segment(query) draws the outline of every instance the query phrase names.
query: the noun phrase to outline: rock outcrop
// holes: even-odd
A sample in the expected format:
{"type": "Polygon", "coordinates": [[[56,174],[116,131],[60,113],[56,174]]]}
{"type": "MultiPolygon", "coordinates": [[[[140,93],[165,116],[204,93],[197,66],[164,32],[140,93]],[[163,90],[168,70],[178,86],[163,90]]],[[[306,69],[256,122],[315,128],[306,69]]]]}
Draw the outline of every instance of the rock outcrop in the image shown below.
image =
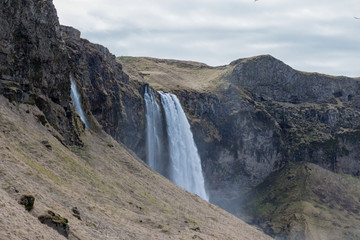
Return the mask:
{"type": "MultiPolygon", "coordinates": [[[[80,32],[72,27],[61,26],[63,36],[70,58],[71,72],[75,80],[80,87],[83,101],[82,104],[87,112],[88,118],[94,117],[100,124],[103,129],[118,141],[123,143],[129,148],[136,152],[139,156],[144,157],[144,143],[145,129],[144,104],[142,96],[143,88],[139,82],[135,81],[129,82],[129,77],[122,70],[122,66],[116,60],[115,56],[110,53],[108,49],[100,45],[92,43],[85,39],[80,38],[80,32]]],[[[95,128],[94,121],[91,127],[95,128]]]]}
{"type": "Polygon", "coordinates": [[[55,230],[60,234],[66,237],[66,239],[69,235],[70,230],[69,228],[68,219],[62,217],[58,214],[53,212],[54,211],[49,210],[47,213],[40,216],[38,218],[41,223],[46,225],[54,229],[55,230]]]}
{"type": "Polygon", "coordinates": [[[359,100],[360,82],[355,79],[344,77],[336,77],[313,73],[305,73],[294,70],[280,61],[270,56],[261,56],[250,59],[236,61],[233,73],[226,77],[226,81],[239,85],[248,91],[254,100],[263,106],[268,114],[272,117],[279,127],[283,144],[283,155],[285,161],[305,161],[315,163],[334,172],[350,174],[354,176],[359,176],[360,170],[360,160],[357,156],[360,150],[357,146],[360,124],[359,100]]]}
{"type": "Polygon", "coordinates": [[[360,83],[351,78],[345,77],[337,77],[315,73],[308,73],[297,71],[293,69],[279,60],[269,55],[265,55],[244,59],[240,59],[229,64],[234,66],[233,72],[226,77],[226,81],[236,85],[241,86],[248,90],[257,100],[264,101],[270,101],[287,102],[296,104],[303,103],[336,103],[336,99],[346,102],[353,100],[354,96],[359,93],[360,83]]]}
{"type": "Polygon", "coordinates": [[[33,209],[35,200],[35,197],[31,195],[25,195],[21,196],[21,197],[19,201],[19,204],[24,205],[24,206],[27,211],[31,211],[33,209]]]}
{"type": "Polygon", "coordinates": [[[62,39],[60,27],[54,6],[50,1],[1,1],[0,6],[0,94],[2,94],[12,101],[22,102],[36,105],[43,111],[46,121],[59,132],[67,144],[80,144],[79,133],[82,127],[77,124],[77,120],[71,105],[70,95],[70,83],[69,79],[70,67],[68,63],[68,57],[64,43],[62,39]]]}
{"type": "Polygon", "coordinates": [[[240,196],[250,188],[260,183],[264,177],[270,174],[274,169],[278,168],[283,160],[282,155],[281,133],[278,126],[272,117],[266,112],[265,108],[248,98],[242,90],[236,87],[230,85],[219,92],[211,93],[177,92],[178,95],[191,120],[192,129],[194,136],[201,158],[207,186],[210,196],[210,201],[215,203],[233,213],[240,196]]]}

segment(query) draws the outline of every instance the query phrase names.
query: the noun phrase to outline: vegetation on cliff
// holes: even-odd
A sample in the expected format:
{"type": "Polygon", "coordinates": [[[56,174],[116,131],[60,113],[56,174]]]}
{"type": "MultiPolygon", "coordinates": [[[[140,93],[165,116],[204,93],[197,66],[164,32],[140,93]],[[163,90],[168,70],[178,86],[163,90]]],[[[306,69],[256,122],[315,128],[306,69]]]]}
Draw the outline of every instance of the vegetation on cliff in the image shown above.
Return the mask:
{"type": "Polygon", "coordinates": [[[360,223],[359,213],[360,209],[360,180],[349,175],[337,174],[324,169],[314,164],[303,162],[290,163],[285,167],[271,174],[259,185],[247,194],[242,203],[241,215],[249,221],[260,225],[270,234],[276,236],[280,239],[284,238],[297,239],[360,239],[360,231],[358,227],[360,223]]]}

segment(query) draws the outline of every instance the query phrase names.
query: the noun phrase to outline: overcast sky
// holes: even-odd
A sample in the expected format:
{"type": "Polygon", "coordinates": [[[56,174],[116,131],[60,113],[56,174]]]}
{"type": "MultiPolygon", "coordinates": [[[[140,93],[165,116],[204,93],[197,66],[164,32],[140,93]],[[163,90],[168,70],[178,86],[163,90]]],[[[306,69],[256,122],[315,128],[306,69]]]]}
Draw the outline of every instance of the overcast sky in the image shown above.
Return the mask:
{"type": "Polygon", "coordinates": [[[116,56],[144,56],[199,61],[212,66],[225,65],[236,59],[264,54],[270,54],[296,69],[306,71],[355,77],[360,77],[360,21],[353,17],[360,17],[360,0],[261,0],[257,1],[251,0],[53,0],[58,12],[61,24],[75,27],[82,32],[82,37],[105,46],[116,56]]]}

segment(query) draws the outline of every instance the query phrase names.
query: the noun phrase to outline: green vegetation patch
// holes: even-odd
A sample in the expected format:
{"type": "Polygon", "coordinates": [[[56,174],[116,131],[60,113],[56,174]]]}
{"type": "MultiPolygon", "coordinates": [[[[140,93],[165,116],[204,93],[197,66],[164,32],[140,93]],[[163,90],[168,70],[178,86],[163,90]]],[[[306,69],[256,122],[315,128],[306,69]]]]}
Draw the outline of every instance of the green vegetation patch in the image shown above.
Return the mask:
{"type": "Polygon", "coordinates": [[[242,212],[238,215],[242,215],[246,221],[259,225],[268,233],[274,236],[287,237],[303,236],[308,237],[318,234],[322,238],[329,236],[335,236],[339,239],[346,235],[351,235],[360,238],[360,231],[355,227],[360,225],[360,219],[358,216],[360,209],[360,193],[359,180],[349,175],[342,175],[331,172],[311,163],[297,162],[299,163],[289,163],[281,169],[273,173],[262,183],[248,193],[242,203],[242,212]]]}

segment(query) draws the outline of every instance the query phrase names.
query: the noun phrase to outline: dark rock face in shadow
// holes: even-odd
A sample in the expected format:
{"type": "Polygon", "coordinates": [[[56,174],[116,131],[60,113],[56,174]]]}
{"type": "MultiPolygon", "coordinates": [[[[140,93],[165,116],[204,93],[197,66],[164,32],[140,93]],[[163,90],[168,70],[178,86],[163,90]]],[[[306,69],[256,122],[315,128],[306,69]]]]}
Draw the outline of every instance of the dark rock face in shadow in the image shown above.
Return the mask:
{"type": "Polygon", "coordinates": [[[70,56],[71,71],[81,93],[85,110],[90,122],[92,116],[98,121],[103,129],[117,140],[136,152],[139,157],[145,160],[145,153],[144,149],[145,143],[145,109],[143,97],[144,85],[136,81],[129,81],[129,77],[122,70],[121,64],[117,62],[115,56],[110,53],[108,49],[100,45],[91,43],[85,39],[80,38],[80,32],[72,27],[61,26],[62,31],[67,50],[70,56]]]}
{"type": "Polygon", "coordinates": [[[70,102],[70,86],[69,77],[70,67],[68,63],[68,55],[62,40],[60,27],[54,6],[51,1],[2,1],[0,4],[0,94],[4,95],[11,101],[34,104],[43,112],[47,122],[59,132],[66,144],[81,144],[79,137],[82,128],[76,124],[77,120],[70,102]]]}

